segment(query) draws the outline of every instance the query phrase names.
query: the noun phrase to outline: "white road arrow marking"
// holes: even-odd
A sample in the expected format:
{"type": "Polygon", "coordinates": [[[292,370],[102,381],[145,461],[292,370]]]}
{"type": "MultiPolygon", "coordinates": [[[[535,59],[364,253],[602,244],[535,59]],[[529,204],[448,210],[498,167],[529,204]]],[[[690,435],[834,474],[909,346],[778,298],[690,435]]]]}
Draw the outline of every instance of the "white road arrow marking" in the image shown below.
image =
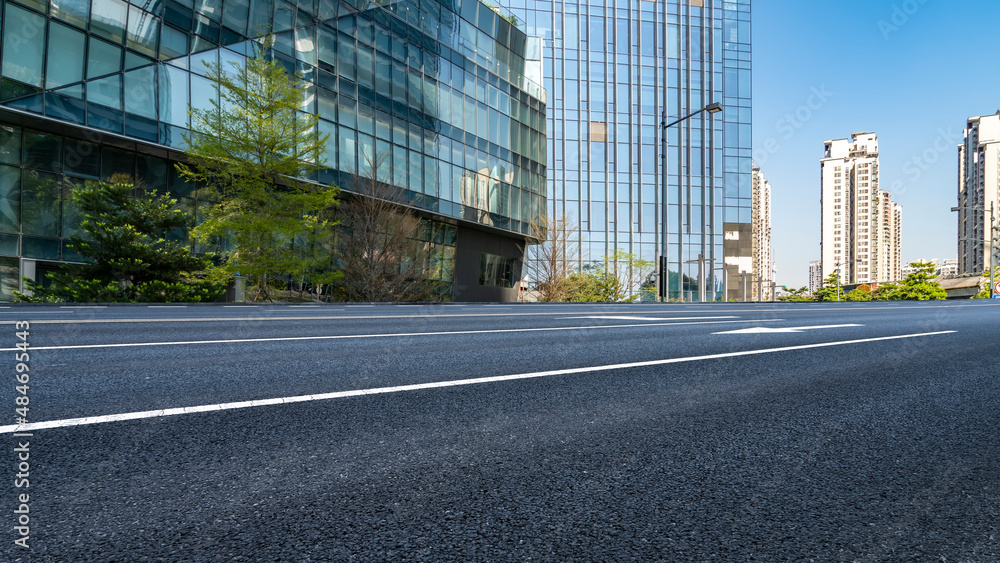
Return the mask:
{"type": "Polygon", "coordinates": [[[797,333],[809,330],[849,327],[860,327],[865,325],[855,324],[843,324],[839,325],[826,325],[820,326],[798,327],[773,328],[763,327],[756,327],[731,331],[717,332],[712,334],[752,334],[775,333],[797,333]]]}

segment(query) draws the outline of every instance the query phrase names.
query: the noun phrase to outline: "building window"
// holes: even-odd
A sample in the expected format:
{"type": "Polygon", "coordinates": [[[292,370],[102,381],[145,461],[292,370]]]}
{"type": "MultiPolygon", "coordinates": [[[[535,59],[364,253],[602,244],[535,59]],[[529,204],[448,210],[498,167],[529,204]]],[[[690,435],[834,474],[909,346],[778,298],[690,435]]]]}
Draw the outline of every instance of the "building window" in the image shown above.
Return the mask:
{"type": "Polygon", "coordinates": [[[487,286],[509,288],[513,288],[515,276],[516,259],[487,253],[483,253],[481,260],[480,285],[487,286]]]}

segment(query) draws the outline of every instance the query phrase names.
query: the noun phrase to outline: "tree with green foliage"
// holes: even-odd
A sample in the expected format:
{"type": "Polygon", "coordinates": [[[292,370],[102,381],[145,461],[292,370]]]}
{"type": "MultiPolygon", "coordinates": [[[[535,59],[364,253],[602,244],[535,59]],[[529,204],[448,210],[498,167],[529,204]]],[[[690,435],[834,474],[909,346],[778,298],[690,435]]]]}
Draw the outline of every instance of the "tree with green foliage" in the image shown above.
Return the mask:
{"type": "Polygon", "coordinates": [[[634,302],[640,298],[643,284],[645,283],[653,269],[653,262],[642,259],[636,255],[616,249],[612,254],[599,261],[585,265],[582,272],[571,275],[567,281],[566,300],[573,302],[634,302]]]}
{"type": "Polygon", "coordinates": [[[780,296],[777,299],[784,302],[810,302],[815,300],[813,296],[809,292],[808,287],[804,287],[788,290],[788,294],[780,296]]]}
{"type": "Polygon", "coordinates": [[[194,256],[185,244],[165,239],[167,232],[187,224],[189,215],[176,207],[176,200],[152,191],[137,190],[131,177],[124,175],[114,175],[106,182],[89,181],[72,189],[72,201],[83,216],[81,227],[83,234],[70,237],[68,246],[87,261],[82,265],[64,265],[62,270],[47,274],[49,284],[41,284],[25,278],[27,292],[14,292],[20,302],[187,302],[212,301],[221,294],[224,286],[198,277],[211,263],[207,257],[194,256]]]}
{"type": "Polygon", "coordinates": [[[879,301],[884,301],[899,300],[900,285],[894,282],[887,282],[885,283],[880,283],[871,293],[872,300],[879,301]]]}
{"type": "Polygon", "coordinates": [[[205,109],[190,108],[193,131],[185,136],[187,162],[176,165],[183,178],[206,186],[216,202],[191,233],[200,242],[222,245],[224,260],[212,273],[222,280],[238,273],[247,278],[255,290],[254,300],[272,300],[273,282],[288,278],[295,279],[324,272],[328,282],[337,275],[324,266],[330,258],[321,248],[329,245],[332,237],[332,209],[337,203],[338,189],[303,180],[324,167],[324,154],[328,136],[319,134],[317,114],[300,111],[306,95],[306,82],[288,73],[282,63],[270,56],[273,37],[254,45],[253,56],[224,68],[220,63],[206,65],[216,94],[205,109]]]}
{"type": "Polygon", "coordinates": [[[843,299],[843,289],[838,272],[833,272],[824,279],[821,287],[817,291],[815,295],[818,301],[839,301],[843,299]]]}
{"type": "Polygon", "coordinates": [[[938,283],[934,281],[936,268],[935,264],[924,262],[913,262],[909,264],[916,270],[910,273],[893,294],[893,300],[917,300],[921,301],[932,300],[943,300],[947,298],[947,293],[938,283]]]}
{"type": "Polygon", "coordinates": [[[603,280],[592,272],[584,271],[571,274],[566,280],[564,300],[570,302],[603,302],[607,301],[606,292],[603,287],[607,282],[607,280],[603,280]]]}
{"type": "Polygon", "coordinates": [[[869,285],[862,284],[849,292],[843,297],[847,301],[861,301],[863,302],[872,300],[872,290],[869,285]]]}

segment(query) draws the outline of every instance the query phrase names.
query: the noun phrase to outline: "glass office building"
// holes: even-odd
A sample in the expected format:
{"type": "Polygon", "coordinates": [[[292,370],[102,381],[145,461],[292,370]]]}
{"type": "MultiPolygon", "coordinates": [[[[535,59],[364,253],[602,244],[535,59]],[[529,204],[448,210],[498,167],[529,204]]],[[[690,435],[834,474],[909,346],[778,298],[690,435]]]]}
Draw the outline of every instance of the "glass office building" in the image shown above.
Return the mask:
{"type": "Polygon", "coordinates": [[[668,234],[669,298],[691,300],[699,298],[699,254],[705,255],[704,296],[709,300],[740,297],[741,273],[751,271],[751,81],[750,0],[509,0],[511,10],[525,22],[528,34],[543,37],[544,86],[549,95],[548,211],[580,225],[581,262],[599,260],[619,249],[655,263],[661,254],[661,232],[665,227],[668,234]],[[665,171],[661,157],[661,124],[688,115],[713,102],[723,103],[724,111],[713,116],[703,112],[669,129],[665,171]],[[661,182],[664,171],[668,182],[665,202],[661,182]]]}
{"type": "Polygon", "coordinates": [[[203,62],[238,62],[253,51],[249,40],[271,30],[275,35],[274,56],[305,79],[309,90],[302,110],[320,115],[320,132],[330,134],[325,169],[311,180],[345,186],[351,171],[364,170],[365,155],[384,155],[393,170],[393,180],[427,221],[426,239],[435,246],[441,279],[451,283],[456,300],[513,300],[516,296],[522,250],[531,223],[545,210],[546,144],[546,107],[537,54],[531,61],[531,40],[507,18],[477,0],[406,0],[375,2],[352,0],[269,0],[3,0],[0,23],[0,299],[9,299],[22,275],[39,278],[46,269],[77,258],[66,245],[66,238],[77,231],[80,219],[67,195],[75,184],[121,172],[133,174],[148,187],[168,192],[189,210],[193,226],[208,206],[199,187],[180,181],[171,163],[183,157],[182,132],[190,126],[189,105],[204,109],[215,94],[203,62]]]}

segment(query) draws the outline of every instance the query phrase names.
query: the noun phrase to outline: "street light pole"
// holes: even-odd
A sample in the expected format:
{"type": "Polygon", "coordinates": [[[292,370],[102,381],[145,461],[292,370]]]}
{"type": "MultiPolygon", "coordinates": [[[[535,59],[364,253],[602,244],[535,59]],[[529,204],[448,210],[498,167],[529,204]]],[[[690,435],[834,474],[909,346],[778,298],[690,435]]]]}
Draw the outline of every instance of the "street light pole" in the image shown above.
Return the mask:
{"type": "Polygon", "coordinates": [[[838,260],[836,264],[837,268],[836,269],[836,276],[837,288],[836,301],[840,302],[840,284],[841,266],[842,262],[838,260]]]}
{"type": "Polygon", "coordinates": [[[995,298],[995,285],[996,281],[995,276],[995,256],[996,232],[997,228],[995,224],[994,207],[994,203],[991,201],[990,210],[990,266],[989,273],[990,299],[995,298]]]}
{"type": "MultiPolygon", "coordinates": [[[[662,164],[661,169],[661,202],[662,207],[661,236],[661,251],[659,261],[659,277],[660,281],[659,294],[661,302],[666,302],[669,298],[668,227],[667,219],[669,210],[668,205],[667,142],[667,129],[702,112],[714,114],[723,110],[721,103],[713,102],[698,110],[668,123],[666,111],[662,112],[661,131],[662,142],[661,151],[662,164]]],[[[699,267],[699,299],[704,301],[704,293],[703,289],[704,279],[700,262],[699,267]]],[[[683,284],[683,272],[680,278],[683,284]]]]}

